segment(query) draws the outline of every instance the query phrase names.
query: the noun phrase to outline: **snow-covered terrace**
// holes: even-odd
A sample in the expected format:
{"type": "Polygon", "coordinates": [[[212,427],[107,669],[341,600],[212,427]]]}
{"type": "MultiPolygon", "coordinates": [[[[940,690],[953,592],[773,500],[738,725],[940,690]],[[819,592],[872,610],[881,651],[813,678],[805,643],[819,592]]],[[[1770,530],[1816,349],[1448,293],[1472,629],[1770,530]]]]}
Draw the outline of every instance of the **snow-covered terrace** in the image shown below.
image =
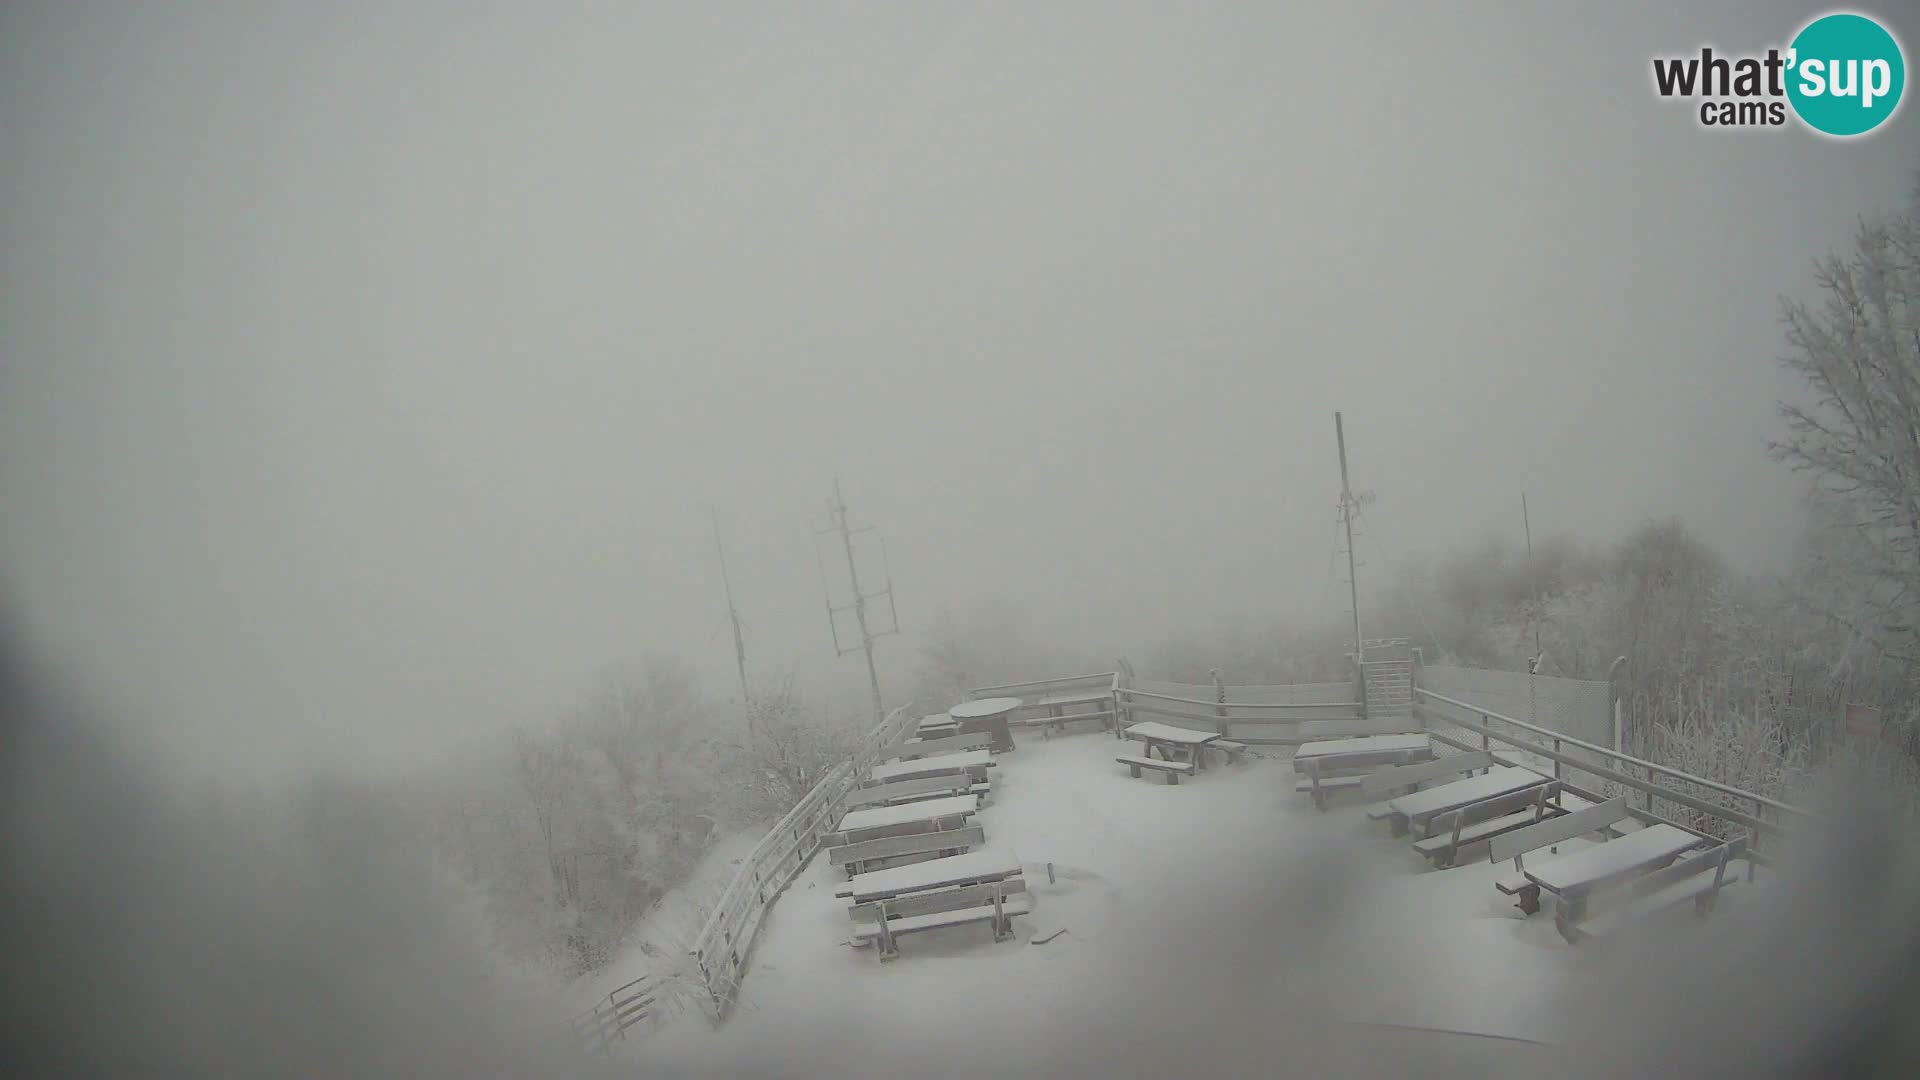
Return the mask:
{"type": "Polygon", "coordinates": [[[1205,772],[1176,786],[1131,776],[1113,758],[1125,746],[1102,732],[1052,738],[1024,734],[1016,751],[998,756],[992,798],[978,816],[989,846],[1018,853],[1035,910],[1014,920],[1015,940],[997,943],[984,923],[936,930],[901,939],[899,960],[882,965],[871,948],[851,948],[847,902],[833,894],[843,876],[822,857],[811,860],[765,917],[731,1017],[716,1027],[689,1015],[627,1044],[637,1056],[716,1067],[732,1054],[845,1055],[871,1069],[879,1053],[887,1068],[945,1073],[942,1055],[964,1054],[987,1074],[994,1052],[1020,1053],[1018,1066],[1040,1068],[1049,1054],[1114,1052],[1135,1064],[1148,1047],[1204,1041],[1214,1053],[1250,1038],[1271,1055],[1283,1041],[1289,1060],[1352,1044],[1356,1030],[1372,1045],[1389,1046],[1404,1033],[1340,1023],[1446,1030],[1500,1038],[1417,1039],[1409,1052],[1507,1060],[1537,1050],[1504,1039],[1556,1041],[1560,1001],[1596,949],[1564,943],[1546,912],[1527,919],[1491,884],[1503,869],[1480,859],[1439,872],[1350,799],[1322,813],[1294,789],[1295,775],[1283,751],[1205,772]]]}

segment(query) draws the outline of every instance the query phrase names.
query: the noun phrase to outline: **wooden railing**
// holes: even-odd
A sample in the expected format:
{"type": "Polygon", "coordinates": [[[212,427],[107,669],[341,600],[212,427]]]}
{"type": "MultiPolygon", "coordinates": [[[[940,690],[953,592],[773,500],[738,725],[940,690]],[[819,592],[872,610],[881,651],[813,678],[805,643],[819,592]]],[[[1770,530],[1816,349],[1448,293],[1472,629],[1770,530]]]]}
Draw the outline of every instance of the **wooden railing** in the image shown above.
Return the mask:
{"type": "Polygon", "coordinates": [[[709,995],[713,1018],[722,1020],[732,1008],[765,912],[805,865],[838,821],[840,799],[886,752],[904,738],[916,719],[905,704],[895,709],[864,738],[853,759],[835,767],[775,825],[745,858],[689,948],[709,995]]]}

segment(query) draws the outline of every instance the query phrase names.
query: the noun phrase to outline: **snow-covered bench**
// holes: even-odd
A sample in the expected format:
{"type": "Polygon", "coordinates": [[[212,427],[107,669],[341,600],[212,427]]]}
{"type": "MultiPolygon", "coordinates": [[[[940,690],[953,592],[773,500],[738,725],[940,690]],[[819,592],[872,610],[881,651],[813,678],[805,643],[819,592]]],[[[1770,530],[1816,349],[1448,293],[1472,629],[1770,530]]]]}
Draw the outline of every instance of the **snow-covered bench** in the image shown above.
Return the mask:
{"type": "Polygon", "coordinates": [[[1133,778],[1142,778],[1142,768],[1157,770],[1165,774],[1169,784],[1177,784],[1180,776],[1193,774],[1196,768],[1191,762],[1169,761],[1145,756],[1127,755],[1118,755],[1115,759],[1117,763],[1128,766],[1133,778]]]}
{"type": "Polygon", "coordinates": [[[959,854],[984,844],[984,828],[974,824],[963,828],[880,838],[829,848],[829,865],[846,867],[849,877],[870,869],[881,860],[933,853],[959,854]]]}
{"type": "Polygon", "coordinates": [[[1608,801],[1516,830],[1495,838],[1490,842],[1489,858],[1494,864],[1512,859],[1514,866],[1513,872],[1496,880],[1495,887],[1501,893],[1518,897],[1518,905],[1524,913],[1531,914],[1539,909],[1539,888],[1526,876],[1525,857],[1527,853],[1585,835],[1606,830],[1617,834],[1618,827],[1630,820],[1626,797],[1622,796],[1608,801]]]}
{"type": "Polygon", "coordinates": [[[1230,765],[1240,762],[1248,749],[1248,745],[1242,742],[1218,739],[1208,744],[1209,748],[1222,752],[1230,765]]]}
{"type": "Polygon", "coordinates": [[[852,912],[857,924],[851,940],[856,947],[878,942],[880,961],[896,959],[898,951],[895,939],[905,934],[979,922],[991,922],[996,942],[1012,938],[1011,917],[1031,912],[1032,905],[1022,877],[906,895],[854,906],[852,912]]]}
{"type": "Polygon", "coordinates": [[[1720,890],[1736,883],[1739,877],[1731,872],[1732,864],[1746,855],[1746,841],[1739,840],[1681,856],[1667,866],[1633,880],[1627,888],[1612,895],[1594,896],[1587,907],[1599,906],[1600,910],[1580,920],[1571,905],[1563,904],[1556,909],[1556,928],[1571,945],[1586,937],[1606,936],[1651,915],[1691,901],[1700,916],[1710,913],[1720,890]]]}

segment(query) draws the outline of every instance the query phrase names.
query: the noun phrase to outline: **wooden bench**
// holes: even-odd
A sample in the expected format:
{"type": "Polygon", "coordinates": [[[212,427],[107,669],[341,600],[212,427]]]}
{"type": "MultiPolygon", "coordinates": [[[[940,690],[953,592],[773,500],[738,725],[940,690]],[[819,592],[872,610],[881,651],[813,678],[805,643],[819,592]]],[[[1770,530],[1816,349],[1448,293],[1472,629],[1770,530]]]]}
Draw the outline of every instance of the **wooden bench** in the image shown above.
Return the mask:
{"type": "Polygon", "coordinates": [[[1737,876],[1728,872],[1733,862],[1745,856],[1746,841],[1739,840],[1678,857],[1671,864],[1633,880],[1627,888],[1612,896],[1602,895],[1592,898],[1602,904],[1599,912],[1577,921],[1570,904],[1556,908],[1556,928],[1570,945],[1584,938],[1604,936],[1654,914],[1691,901],[1698,916],[1710,914],[1720,890],[1737,883],[1737,876]]]}
{"type": "Polygon", "coordinates": [[[842,809],[848,811],[868,806],[905,803],[949,796],[971,794],[985,796],[991,792],[991,781],[977,782],[965,774],[957,773],[917,778],[850,790],[842,797],[842,809]]]}
{"type": "Polygon", "coordinates": [[[989,748],[993,742],[993,734],[985,731],[932,738],[923,737],[905,742],[898,748],[897,760],[909,761],[937,755],[989,748]]]}
{"type": "Polygon", "coordinates": [[[1133,778],[1142,778],[1142,769],[1153,769],[1166,774],[1168,783],[1177,785],[1180,775],[1192,775],[1196,767],[1190,762],[1168,761],[1144,756],[1120,755],[1114,760],[1129,767],[1133,778]]]}
{"type": "Polygon", "coordinates": [[[1432,834],[1413,843],[1414,849],[1440,869],[1455,865],[1463,849],[1490,842],[1495,837],[1559,816],[1565,812],[1555,801],[1561,790],[1561,782],[1555,781],[1464,807],[1436,819],[1432,834]]]}
{"type": "Polygon", "coordinates": [[[1032,904],[1021,877],[1001,881],[912,894],[855,906],[850,910],[857,923],[851,941],[857,947],[877,942],[882,963],[898,957],[896,938],[905,934],[979,922],[991,922],[996,943],[1012,938],[1011,917],[1031,912],[1032,904]]]}
{"type": "Polygon", "coordinates": [[[932,853],[951,854],[963,853],[984,844],[984,828],[974,825],[963,828],[881,838],[829,848],[829,865],[846,867],[849,878],[874,867],[878,861],[932,853]]]}

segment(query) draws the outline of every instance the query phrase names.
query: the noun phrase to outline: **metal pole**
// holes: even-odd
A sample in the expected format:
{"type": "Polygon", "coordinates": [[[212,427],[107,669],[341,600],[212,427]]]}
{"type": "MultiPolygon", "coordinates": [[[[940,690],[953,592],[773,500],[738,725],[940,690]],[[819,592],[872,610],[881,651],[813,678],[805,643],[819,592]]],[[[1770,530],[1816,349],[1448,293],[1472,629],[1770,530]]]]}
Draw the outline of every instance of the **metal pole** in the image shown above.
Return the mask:
{"type": "Polygon", "coordinates": [[[876,717],[884,722],[885,712],[874,657],[874,639],[869,630],[866,615],[866,598],[860,588],[851,541],[852,532],[848,525],[847,511],[837,477],[834,484],[835,501],[834,514],[837,531],[841,534],[847,562],[854,609],[870,679],[871,694],[876,717]]]}
{"type": "Polygon", "coordinates": [[[717,519],[717,511],[712,511],[714,535],[722,576],[736,651],[736,659],[743,704],[749,703],[751,697],[746,666],[746,657],[741,623],[734,601],[717,519]]]}
{"type": "Polygon", "coordinates": [[[1357,597],[1357,576],[1352,532],[1353,498],[1350,488],[1342,418],[1341,413],[1336,410],[1335,417],[1337,442],[1341,475],[1342,520],[1345,532],[1349,571],[1349,577],[1356,665],[1364,662],[1364,652],[1357,597]]]}

